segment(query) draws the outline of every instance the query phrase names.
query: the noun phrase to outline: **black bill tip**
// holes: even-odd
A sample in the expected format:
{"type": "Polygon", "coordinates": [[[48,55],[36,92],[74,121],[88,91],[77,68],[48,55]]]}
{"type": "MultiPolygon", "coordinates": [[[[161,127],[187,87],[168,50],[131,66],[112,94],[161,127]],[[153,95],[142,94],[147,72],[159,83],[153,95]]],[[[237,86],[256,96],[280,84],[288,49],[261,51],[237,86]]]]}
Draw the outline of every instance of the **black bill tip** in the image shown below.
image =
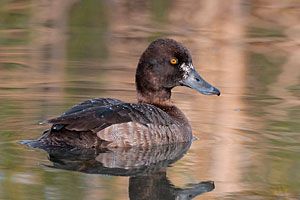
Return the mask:
{"type": "Polygon", "coordinates": [[[217,95],[218,96],[222,95],[221,94],[221,92],[216,88],[214,88],[213,91],[213,93],[217,95]]]}

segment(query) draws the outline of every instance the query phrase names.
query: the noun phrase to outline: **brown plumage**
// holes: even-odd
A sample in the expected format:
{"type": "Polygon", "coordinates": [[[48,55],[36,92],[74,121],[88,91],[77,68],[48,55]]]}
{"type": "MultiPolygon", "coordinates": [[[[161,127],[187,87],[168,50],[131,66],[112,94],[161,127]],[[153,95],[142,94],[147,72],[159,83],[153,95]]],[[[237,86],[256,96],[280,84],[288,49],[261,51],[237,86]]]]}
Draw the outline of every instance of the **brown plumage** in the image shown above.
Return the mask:
{"type": "Polygon", "coordinates": [[[73,107],[59,117],[48,120],[47,122],[53,124],[51,128],[45,132],[38,140],[32,141],[29,145],[42,148],[46,146],[76,147],[81,148],[109,148],[114,147],[151,146],[191,141],[192,137],[192,131],[187,119],[181,111],[175,106],[170,103],[171,93],[171,89],[177,86],[183,85],[194,89],[204,94],[220,94],[219,90],[215,88],[203,80],[195,70],[192,64],[192,59],[188,50],[181,44],[171,39],[158,39],[150,44],[141,57],[136,72],[136,83],[138,103],[126,103],[116,99],[102,98],[88,100],[73,107]]]}
{"type": "Polygon", "coordinates": [[[94,148],[140,146],[152,146],[158,144],[165,144],[190,141],[192,136],[190,126],[187,120],[180,110],[174,106],[165,106],[161,109],[153,105],[147,104],[139,104],[124,103],[116,100],[115,105],[111,104],[101,106],[99,103],[107,99],[92,99],[72,108],[61,116],[47,121],[54,124],[51,129],[47,130],[40,139],[43,143],[55,146],[75,146],[83,148],[94,148]],[[84,109],[79,109],[76,107],[82,107],[85,105],[84,109]]]}

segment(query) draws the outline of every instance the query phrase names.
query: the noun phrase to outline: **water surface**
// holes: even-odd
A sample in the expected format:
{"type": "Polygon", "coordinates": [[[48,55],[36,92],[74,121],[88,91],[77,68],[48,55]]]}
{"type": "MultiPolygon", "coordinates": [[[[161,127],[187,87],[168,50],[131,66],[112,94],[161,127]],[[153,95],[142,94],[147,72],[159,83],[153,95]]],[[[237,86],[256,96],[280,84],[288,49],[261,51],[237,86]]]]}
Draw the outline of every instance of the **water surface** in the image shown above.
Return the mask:
{"type": "MultiPolygon", "coordinates": [[[[125,176],[110,176],[53,168],[46,152],[28,148],[19,144],[19,140],[37,138],[48,126],[37,125],[39,122],[58,115],[74,104],[92,97],[112,97],[135,103],[134,75],[139,56],[152,40],[159,37],[171,37],[185,44],[190,50],[193,56],[194,65],[205,79],[220,89],[223,94],[219,97],[202,95],[187,88],[175,88],[172,98],[175,104],[184,112],[191,122],[194,135],[199,139],[194,141],[186,154],[176,162],[164,168],[166,174],[160,174],[169,181],[173,188],[186,188],[204,181],[214,181],[215,190],[197,195],[192,199],[300,199],[300,101],[300,46],[300,32],[299,21],[300,5],[297,0],[253,1],[236,0],[220,1],[216,0],[206,1],[192,0],[188,2],[179,0],[173,1],[110,1],[76,0],[52,1],[2,0],[0,4],[0,199],[129,199],[130,195],[129,189],[132,179],[125,176]]],[[[134,181],[143,181],[133,177],[134,181]]]]}

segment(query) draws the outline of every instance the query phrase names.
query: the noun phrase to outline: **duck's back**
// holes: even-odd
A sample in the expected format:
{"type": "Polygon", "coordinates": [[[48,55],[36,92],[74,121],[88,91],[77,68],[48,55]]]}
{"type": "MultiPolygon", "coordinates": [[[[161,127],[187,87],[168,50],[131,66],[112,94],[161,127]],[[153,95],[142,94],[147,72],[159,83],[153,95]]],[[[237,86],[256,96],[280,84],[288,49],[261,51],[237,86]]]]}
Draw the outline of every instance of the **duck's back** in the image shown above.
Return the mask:
{"type": "Polygon", "coordinates": [[[48,122],[53,124],[51,129],[47,130],[39,140],[40,144],[55,146],[67,146],[83,148],[100,148],[113,147],[148,146],[161,145],[173,143],[190,141],[192,137],[191,129],[186,119],[179,109],[174,106],[168,106],[158,107],[153,105],[140,103],[136,104],[130,103],[125,103],[116,99],[104,99],[94,99],[86,101],[73,107],[59,117],[48,120],[48,122]]]}

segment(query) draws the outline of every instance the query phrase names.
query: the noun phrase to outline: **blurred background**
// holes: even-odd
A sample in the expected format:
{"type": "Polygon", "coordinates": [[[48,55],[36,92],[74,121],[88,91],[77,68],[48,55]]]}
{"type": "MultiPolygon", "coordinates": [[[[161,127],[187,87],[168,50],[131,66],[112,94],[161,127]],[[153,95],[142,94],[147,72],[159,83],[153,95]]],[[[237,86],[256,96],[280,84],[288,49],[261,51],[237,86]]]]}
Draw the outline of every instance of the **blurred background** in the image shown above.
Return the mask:
{"type": "Polygon", "coordinates": [[[181,42],[191,50],[194,65],[206,80],[221,90],[222,96],[204,96],[187,88],[176,88],[172,96],[174,102],[186,115],[192,124],[194,135],[199,139],[193,143],[186,156],[168,169],[168,177],[175,186],[182,187],[189,183],[195,183],[205,180],[215,181],[216,189],[194,199],[300,199],[300,69],[300,0],[188,0],[80,0],[0,0],[0,199],[128,199],[128,178],[93,175],[52,169],[42,166],[49,163],[46,152],[30,149],[17,143],[19,140],[36,138],[49,126],[39,126],[38,122],[60,114],[72,105],[93,97],[112,97],[135,103],[134,73],[140,55],[151,41],[159,37],[170,37],[181,42]]]}

